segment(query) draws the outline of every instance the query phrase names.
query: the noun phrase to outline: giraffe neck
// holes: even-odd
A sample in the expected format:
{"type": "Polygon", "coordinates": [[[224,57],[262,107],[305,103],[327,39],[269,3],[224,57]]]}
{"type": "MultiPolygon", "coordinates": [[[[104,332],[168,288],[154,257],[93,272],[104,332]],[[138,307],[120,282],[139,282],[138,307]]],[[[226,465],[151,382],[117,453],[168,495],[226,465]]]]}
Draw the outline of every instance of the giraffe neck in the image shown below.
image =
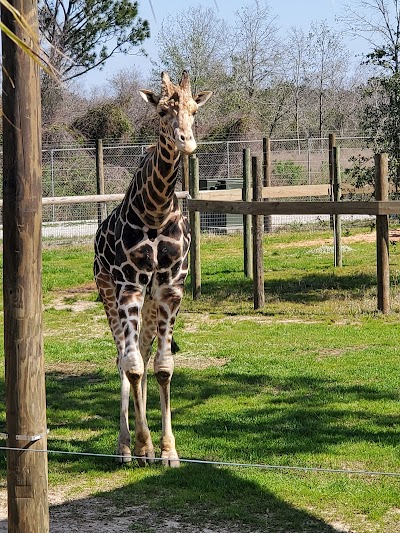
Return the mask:
{"type": "Polygon", "coordinates": [[[145,225],[151,228],[158,228],[164,225],[178,208],[177,200],[174,194],[176,184],[180,158],[180,154],[170,136],[161,124],[159,138],[156,145],[148,150],[137,173],[135,182],[128,192],[129,198],[129,207],[135,211],[145,225]]]}

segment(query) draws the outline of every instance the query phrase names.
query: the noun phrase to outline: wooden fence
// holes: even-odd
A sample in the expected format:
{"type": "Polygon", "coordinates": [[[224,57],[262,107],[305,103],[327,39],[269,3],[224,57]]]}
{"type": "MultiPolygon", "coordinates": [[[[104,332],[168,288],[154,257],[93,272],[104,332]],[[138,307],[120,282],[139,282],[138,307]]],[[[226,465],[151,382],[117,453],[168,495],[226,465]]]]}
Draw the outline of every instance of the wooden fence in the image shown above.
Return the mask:
{"type": "MultiPolygon", "coordinates": [[[[388,313],[390,309],[389,288],[389,237],[388,214],[400,214],[400,201],[388,201],[388,161],[387,154],[377,154],[375,158],[375,201],[340,201],[337,194],[333,195],[327,190],[330,186],[278,187],[260,187],[262,176],[257,159],[252,157],[253,201],[238,200],[239,191],[223,191],[222,196],[220,191],[201,193],[196,193],[196,186],[192,187],[192,198],[187,201],[192,223],[196,224],[194,213],[204,212],[238,214],[252,217],[253,223],[253,252],[254,308],[262,307],[264,286],[262,268],[254,265],[262,265],[262,240],[259,235],[257,218],[269,215],[293,215],[300,214],[313,215],[326,214],[338,217],[343,214],[376,215],[376,230],[378,309],[384,313],[388,313]],[[277,197],[304,196],[313,188],[313,196],[331,194],[332,201],[298,201],[284,202],[270,200],[277,197]],[[262,198],[259,197],[262,190],[262,198]]],[[[192,279],[196,279],[196,288],[192,287],[194,298],[199,298],[201,293],[199,243],[195,241],[200,238],[200,232],[196,226],[191,228],[194,241],[192,249],[192,279]]],[[[245,264],[248,270],[248,257],[250,253],[246,248],[250,240],[244,235],[245,264]]],[[[192,182],[198,180],[198,174],[191,158],[192,182]]],[[[246,160],[248,156],[244,155],[244,169],[248,168],[246,160]]],[[[248,171],[244,170],[244,180],[248,171]]],[[[335,234],[335,240],[339,235],[335,234]]]]}

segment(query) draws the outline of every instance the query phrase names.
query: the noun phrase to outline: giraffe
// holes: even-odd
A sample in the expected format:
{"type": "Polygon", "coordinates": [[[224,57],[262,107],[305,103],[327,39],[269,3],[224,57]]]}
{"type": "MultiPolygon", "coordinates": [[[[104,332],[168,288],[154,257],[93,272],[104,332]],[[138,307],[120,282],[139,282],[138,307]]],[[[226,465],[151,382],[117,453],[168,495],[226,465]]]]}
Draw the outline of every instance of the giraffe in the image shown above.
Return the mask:
{"type": "Polygon", "coordinates": [[[161,453],[162,464],[173,466],[180,466],[171,421],[170,386],[174,365],[171,349],[173,327],[182,299],[184,282],[187,276],[190,235],[187,219],[182,215],[174,192],[181,153],[190,154],[197,148],[192,129],[195,113],[212,95],[212,91],[203,91],[192,97],[189,75],[185,70],[178,85],[172,83],[167,73],[161,74],[161,92],[159,96],[148,90],[141,90],[140,94],[146,102],[155,107],[159,117],[159,137],[157,143],[147,149],[123,200],[99,226],[95,239],[94,275],[99,293],[118,352],[117,363],[121,381],[120,424],[117,451],[117,462],[128,462],[132,460],[129,421],[129,397],[132,390],[135,418],[135,436],[134,455],[141,467],[154,462],[155,452],[146,417],[147,375],[153,341],[157,338],[157,348],[154,359],[154,373],[159,385],[162,420],[161,453]]]}

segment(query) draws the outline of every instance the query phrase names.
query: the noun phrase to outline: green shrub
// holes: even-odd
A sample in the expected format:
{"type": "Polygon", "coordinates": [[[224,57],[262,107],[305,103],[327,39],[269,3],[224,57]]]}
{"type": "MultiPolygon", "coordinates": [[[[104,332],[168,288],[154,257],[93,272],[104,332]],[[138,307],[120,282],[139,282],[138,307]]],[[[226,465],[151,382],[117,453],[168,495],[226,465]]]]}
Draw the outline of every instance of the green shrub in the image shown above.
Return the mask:
{"type": "Polygon", "coordinates": [[[280,183],[291,185],[299,185],[305,183],[305,172],[304,168],[300,165],[296,165],[294,161],[289,160],[287,161],[279,161],[275,162],[274,167],[274,173],[280,183]]]}

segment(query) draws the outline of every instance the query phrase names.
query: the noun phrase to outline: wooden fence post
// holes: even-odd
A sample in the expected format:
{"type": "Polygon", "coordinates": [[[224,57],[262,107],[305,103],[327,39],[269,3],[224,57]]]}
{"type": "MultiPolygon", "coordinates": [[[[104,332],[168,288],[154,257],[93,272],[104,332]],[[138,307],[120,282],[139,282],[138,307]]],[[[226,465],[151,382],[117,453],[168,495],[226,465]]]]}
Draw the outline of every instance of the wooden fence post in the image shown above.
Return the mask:
{"type": "MultiPolygon", "coordinates": [[[[272,163],[271,158],[271,154],[270,137],[264,137],[263,140],[263,187],[270,187],[271,185],[272,163]]],[[[270,233],[272,230],[272,216],[267,214],[264,218],[264,228],[265,232],[270,233]]],[[[266,198],[265,201],[269,201],[266,198]]]]}
{"type": "MultiPolygon", "coordinates": [[[[390,309],[390,283],[389,260],[389,230],[388,215],[376,215],[376,233],[377,267],[377,308],[384,314],[389,313],[390,309]]],[[[375,155],[375,199],[379,201],[388,201],[388,155],[384,153],[375,155]]]]}
{"type": "MultiPolygon", "coordinates": [[[[40,80],[39,66],[2,31],[3,75],[3,140],[5,148],[3,158],[3,203],[4,259],[3,274],[5,375],[6,387],[6,418],[7,446],[18,450],[7,450],[8,533],[48,533],[49,521],[47,491],[47,434],[43,337],[41,272],[42,268],[42,202],[40,80]]],[[[34,33],[38,36],[38,2],[31,0],[11,0],[12,6],[28,21],[34,33]]],[[[37,49],[29,34],[24,31],[7,8],[2,6],[1,19],[4,25],[17,35],[19,39],[37,49]]]]}
{"type": "Polygon", "coordinates": [[[182,154],[181,159],[182,157],[182,191],[188,191],[189,189],[189,156],[186,154],[182,154]]]}
{"type": "MultiPolygon", "coordinates": [[[[103,143],[102,139],[96,139],[96,175],[97,195],[104,195],[105,193],[104,165],[103,150],[103,143]]],[[[107,217],[107,207],[106,203],[98,203],[97,209],[98,213],[98,224],[100,225],[103,220],[107,217]]]]}
{"type": "MultiPolygon", "coordinates": [[[[251,215],[243,215],[243,226],[244,260],[244,273],[246,277],[253,278],[253,268],[251,224],[252,220],[251,215]]],[[[247,202],[251,201],[251,181],[252,177],[251,156],[249,147],[243,150],[243,179],[242,200],[247,202]]]]}
{"type": "MultiPolygon", "coordinates": [[[[190,211],[189,216],[191,231],[190,265],[191,285],[193,299],[196,300],[200,298],[201,294],[201,271],[200,248],[200,211],[190,211]]],[[[196,199],[199,193],[199,161],[196,155],[192,155],[189,159],[190,178],[189,181],[189,193],[192,198],[196,199]]]]}
{"type": "MultiPolygon", "coordinates": [[[[334,133],[330,133],[328,139],[329,137],[328,161],[329,159],[329,177],[330,191],[330,195],[332,202],[334,199],[334,195],[333,191],[335,170],[334,165],[334,149],[336,146],[336,136],[334,133]]],[[[330,215],[330,228],[334,230],[334,220],[333,215],[330,215]]]]}
{"type": "MultiPolygon", "coordinates": [[[[341,199],[341,181],[340,158],[340,148],[335,146],[332,148],[333,162],[333,200],[338,203],[341,199]]],[[[333,216],[334,236],[334,267],[342,267],[342,244],[341,217],[340,213],[333,216]]]]}
{"type": "MultiPolygon", "coordinates": [[[[263,247],[263,225],[264,217],[261,215],[254,215],[252,218],[253,240],[253,276],[254,298],[254,309],[258,309],[263,307],[265,302],[264,285],[263,247]]],[[[262,201],[262,175],[260,162],[258,157],[252,157],[252,172],[253,194],[253,201],[262,201]]]]}

